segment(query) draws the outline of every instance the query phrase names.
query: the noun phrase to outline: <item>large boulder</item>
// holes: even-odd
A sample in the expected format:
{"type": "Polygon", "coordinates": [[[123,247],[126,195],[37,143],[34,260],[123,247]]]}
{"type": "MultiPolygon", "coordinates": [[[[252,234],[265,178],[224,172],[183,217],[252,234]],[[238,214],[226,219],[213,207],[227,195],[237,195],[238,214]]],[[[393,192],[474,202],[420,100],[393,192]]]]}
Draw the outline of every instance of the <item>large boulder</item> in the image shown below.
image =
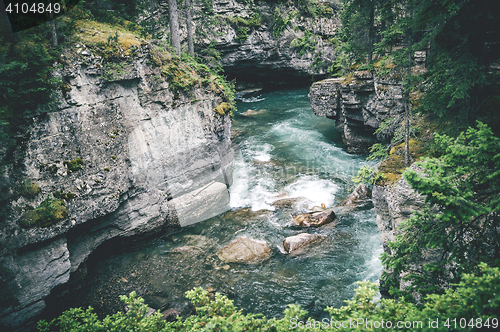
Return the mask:
{"type": "Polygon", "coordinates": [[[368,209],[373,207],[372,197],[372,193],[370,189],[364,184],[359,184],[354,190],[354,191],[338,204],[336,207],[337,208],[344,213],[349,211],[362,210],[368,209]]]}
{"type": "Polygon", "coordinates": [[[258,264],[270,258],[273,253],[266,242],[254,240],[246,237],[238,237],[217,252],[217,256],[225,263],[239,263],[258,264]]]}
{"type": "Polygon", "coordinates": [[[332,222],[336,217],[335,213],[331,210],[326,210],[324,211],[314,212],[303,214],[298,215],[292,218],[292,223],[294,226],[303,227],[319,226],[327,224],[332,222]]]}
{"type": "Polygon", "coordinates": [[[287,237],[283,242],[283,248],[287,254],[299,254],[304,252],[312,245],[321,242],[327,238],[324,236],[314,234],[302,233],[299,234],[294,236],[287,237]]]}

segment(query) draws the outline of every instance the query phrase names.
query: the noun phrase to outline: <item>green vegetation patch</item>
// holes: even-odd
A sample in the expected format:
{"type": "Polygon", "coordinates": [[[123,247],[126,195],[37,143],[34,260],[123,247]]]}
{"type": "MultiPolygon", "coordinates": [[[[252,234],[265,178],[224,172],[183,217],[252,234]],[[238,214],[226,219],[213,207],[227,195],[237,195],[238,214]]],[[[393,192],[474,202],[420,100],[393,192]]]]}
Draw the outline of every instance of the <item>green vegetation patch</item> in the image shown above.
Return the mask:
{"type": "MultiPolygon", "coordinates": [[[[359,286],[353,299],[346,301],[346,305],[340,308],[329,307],[324,310],[331,314],[327,324],[307,317],[308,313],[298,305],[291,304],[284,312],[284,317],[269,319],[260,314],[245,314],[235,306],[233,301],[218,293],[211,298],[208,291],[198,288],[186,292],[186,296],[196,309],[196,313],[184,319],[179,318],[173,322],[163,321],[163,315],[158,311],[151,315],[146,315],[149,309],[142,299],[133,292],[128,296],[121,295],[120,298],[129,309],[126,313],[118,312],[100,320],[91,307],[85,310],[78,308],[67,310],[59,317],[49,322],[43,320],[38,322],[37,327],[40,332],[57,331],[97,331],[101,332],[130,331],[192,332],[199,331],[255,331],[270,332],[304,330],[312,332],[333,331],[373,331],[374,322],[388,328],[397,326],[397,322],[410,323],[398,330],[409,331],[424,330],[422,331],[448,330],[446,323],[454,330],[452,316],[464,319],[471,331],[487,326],[492,328],[499,325],[498,317],[500,285],[500,270],[481,263],[477,274],[464,274],[461,282],[454,289],[450,289],[441,295],[431,295],[422,300],[422,305],[418,306],[403,299],[382,299],[376,302],[377,284],[366,281],[358,282],[359,286]],[[428,325],[436,320],[440,329],[428,325]],[[347,322],[348,324],[334,326],[335,322],[347,322]]],[[[458,318],[455,323],[459,325],[458,318]]]]}
{"type": "Polygon", "coordinates": [[[226,114],[232,110],[232,106],[228,103],[226,102],[222,102],[222,103],[215,107],[214,112],[222,116],[226,114]]]}
{"type": "Polygon", "coordinates": [[[70,192],[68,193],[61,192],[59,191],[54,191],[53,194],[54,198],[59,199],[63,199],[67,201],[69,201],[73,199],[76,195],[75,194],[70,192]]]}
{"type": "Polygon", "coordinates": [[[80,170],[82,169],[83,161],[81,158],[76,158],[76,159],[69,161],[64,161],[63,163],[67,168],[67,173],[69,174],[78,170],[80,170]]]}
{"type": "Polygon", "coordinates": [[[33,198],[39,194],[41,190],[39,186],[30,179],[24,181],[21,185],[19,189],[19,194],[22,196],[29,198],[33,198]]]}
{"type": "Polygon", "coordinates": [[[305,32],[304,30],[304,35],[293,40],[290,45],[298,51],[300,56],[302,56],[306,54],[312,53],[315,51],[317,43],[317,38],[311,31],[307,30],[305,32]]]}
{"type": "MultiPolygon", "coordinates": [[[[406,168],[404,159],[405,149],[405,144],[404,142],[392,148],[388,157],[382,161],[378,168],[379,173],[384,177],[380,179],[375,183],[382,186],[396,183],[400,179],[406,168]]],[[[418,160],[424,156],[424,143],[418,140],[410,139],[409,142],[409,153],[411,157],[410,160],[411,163],[418,160]]]]}
{"type": "Polygon", "coordinates": [[[24,216],[19,221],[21,226],[25,228],[38,227],[48,227],[53,225],[60,221],[65,219],[69,216],[63,200],[57,200],[51,197],[49,197],[42,202],[38,207],[31,211],[26,212],[24,216]]]}

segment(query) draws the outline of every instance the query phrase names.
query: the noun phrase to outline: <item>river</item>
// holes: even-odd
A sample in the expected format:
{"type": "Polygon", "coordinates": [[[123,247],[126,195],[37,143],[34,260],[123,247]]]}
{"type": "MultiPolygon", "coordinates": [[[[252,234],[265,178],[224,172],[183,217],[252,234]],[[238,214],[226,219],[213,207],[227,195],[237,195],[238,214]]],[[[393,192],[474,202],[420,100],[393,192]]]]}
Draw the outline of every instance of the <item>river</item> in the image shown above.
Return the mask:
{"type": "Polygon", "coordinates": [[[269,317],[280,317],[287,304],[298,303],[315,318],[323,318],[325,306],[339,307],[354,295],[355,282],[361,280],[378,281],[382,270],[379,256],[383,251],[373,209],[355,212],[339,217],[336,223],[312,229],[302,230],[292,227],[290,222],[293,215],[309,211],[314,206],[325,205],[330,208],[347,196],[354,185],[351,180],[364,161],[364,157],[347,153],[332,120],[313,115],[305,88],[264,93],[239,99],[233,122],[233,131],[239,134],[234,140],[239,147],[235,163],[233,184],[230,188],[230,211],[200,223],[183,228],[180,232],[165,236],[135,250],[116,253],[108,247],[93,254],[88,263],[87,285],[72,297],[69,306],[92,304],[100,313],[109,313],[120,308],[117,296],[135,290],[154,308],[175,308],[186,314],[190,309],[182,294],[193,287],[211,288],[229,296],[245,312],[261,313],[269,317]],[[267,241],[274,253],[270,260],[258,265],[223,264],[216,256],[216,251],[238,236],[247,236],[254,239],[267,241]],[[283,253],[281,245],[284,238],[304,231],[325,236],[329,239],[301,255],[291,257],[283,253]],[[279,197],[306,197],[290,209],[277,209],[271,203],[279,197]],[[188,245],[196,245],[204,249],[174,254],[173,249],[188,245]],[[242,115],[249,109],[256,111],[251,115],[242,115]]]}

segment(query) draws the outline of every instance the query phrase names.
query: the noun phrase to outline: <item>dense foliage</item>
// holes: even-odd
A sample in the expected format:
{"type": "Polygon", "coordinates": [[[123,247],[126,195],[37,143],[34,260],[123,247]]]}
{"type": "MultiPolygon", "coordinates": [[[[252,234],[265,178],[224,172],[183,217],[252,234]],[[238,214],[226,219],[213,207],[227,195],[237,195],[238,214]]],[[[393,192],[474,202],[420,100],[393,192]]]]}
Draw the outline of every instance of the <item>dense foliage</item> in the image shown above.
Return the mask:
{"type": "Polygon", "coordinates": [[[34,111],[38,105],[50,101],[51,91],[58,81],[51,77],[53,57],[50,53],[49,41],[44,37],[47,32],[43,27],[38,27],[26,32],[22,32],[15,35],[8,33],[4,21],[0,19],[0,146],[4,146],[8,151],[12,149],[16,143],[15,138],[19,136],[19,131],[26,123],[24,117],[34,111]]]}
{"type": "Polygon", "coordinates": [[[350,66],[372,61],[367,68],[383,73],[392,73],[394,78],[405,77],[404,69],[408,62],[408,54],[412,59],[414,51],[424,51],[426,55],[426,72],[412,73],[420,77],[411,80],[414,84],[413,89],[420,89],[424,92],[417,104],[419,110],[444,119],[452,113],[456,123],[449,128],[462,129],[474,123],[477,118],[490,115],[493,111],[491,103],[500,94],[498,75],[495,70],[491,70],[490,65],[498,59],[500,34],[497,26],[500,16],[500,12],[494,8],[497,4],[495,0],[465,1],[456,0],[444,1],[426,0],[422,1],[408,0],[403,1],[385,0],[378,1],[368,0],[345,0],[342,15],[344,27],[340,35],[339,52],[334,70],[340,70],[343,75],[350,66]],[[415,85],[415,82],[426,82],[422,85],[415,85]]]}
{"type": "Polygon", "coordinates": [[[463,275],[462,280],[455,290],[448,290],[444,294],[428,296],[424,305],[420,308],[403,300],[384,299],[374,302],[377,285],[369,282],[361,282],[354,298],[346,302],[346,306],[336,309],[330,307],[325,310],[332,316],[319,321],[312,318],[306,318],[307,312],[298,305],[290,305],[284,312],[285,317],[269,319],[261,315],[245,314],[234,306],[234,302],[216,292],[214,299],[210,299],[207,291],[197,288],[187,292],[186,296],[196,308],[196,313],[183,320],[179,317],[175,322],[165,322],[158,311],[147,316],[148,309],[142,298],[136,296],[135,292],[121,298],[129,310],[124,314],[120,312],[100,320],[91,307],[86,310],[80,308],[70,309],[51,322],[41,321],[37,324],[40,332],[57,331],[104,331],[108,332],[119,331],[183,331],[290,331],[307,328],[308,331],[376,331],[391,327],[404,331],[446,331],[459,329],[465,331],[472,331],[484,327],[494,329],[499,326],[498,310],[500,306],[500,269],[481,264],[477,275],[469,274],[463,275]]]}
{"type": "Polygon", "coordinates": [[[422,169],[421,173],[411,170],[405,171],[404,176],[414,190],[425,196],[426,206],[405,222],[400,236],[390,245],[394,252],[392,256],[385,254],[382,262],[394,272],[387,276],[392,285],[392,293],[403,295],[441,293],[451,283],[456,283],[462,274],[477,272],[478,263],[482,261],[494,266],[500,266],[500,236],[498,228],[500,217],[500,138],[494,136],[490,128],[478,121],[477,128],[470,128],[455,138],[445,135],[435,134],[435,149],[442,155],[438,158],[429,158],[417,163],[422,169]],[[410,281],[412,286],[400,290],[398,279],[402,272],[406,273],[405,280],[410,281]]]}

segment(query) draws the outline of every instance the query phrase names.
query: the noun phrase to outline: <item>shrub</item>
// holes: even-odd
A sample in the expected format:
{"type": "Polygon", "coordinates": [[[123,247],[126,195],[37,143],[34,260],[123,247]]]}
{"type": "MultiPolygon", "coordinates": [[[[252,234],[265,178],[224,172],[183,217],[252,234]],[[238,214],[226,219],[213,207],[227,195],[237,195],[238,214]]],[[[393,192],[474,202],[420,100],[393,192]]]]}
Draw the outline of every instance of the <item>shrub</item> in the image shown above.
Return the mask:
{"type": "Polygon", "coordinates": [[[51,197],[49,197],[42,202],[38,207],[31,211],[26,212],[20,221],[21,226],[25,228],[36,227],[48,227],[68,217],[68,213],[63,201],[61,200],[57,200],[51,197]]]}
{"type": "Polygon", "coordinates": [[[383,179],[384,175],[376,171],[371,167],[365,165],[361,167],[362,168],[358,171],[358,175],[352,178],[352,181],[356,183],[356,184],[363,183],[373,185],[378,181],[382,179],[383,179]]]}
{"type": "Polygon", "coordinates": [[[61,199],[65,199],[63,200],[69,201],[73,199],[76,195],[74,193],[70,193],[72,192],[66,194],[62,192],[56,191],[53,194],[54,198],[61,199]]]}
{"type": "Polygon", "coordinates": [[[177,331],[260,331],[264,332],[301,330],[305,328],[310,332],[331,331],[374,331],[366,322],[371,320],[373,326],[383,321],[386,328],[390,322],[391,327],[406,331],[414,331],[415,322],[426,331],[447,331],[454,328],[453,317],[458,327],[462,319],[467,321],[466,328],[461,330],[472,331],[482,327],[497,328],[500,303],[500,270],[481,263],[479,266],[481,271],[476,275],[471,274],[463,275],[462,282],[442,295],[429,295],[421,307],[419,307],[402,299],[397,300],[391,299],[374,300],[377,293],[377,285],[368,281],[360,282],[354,298],[347,301],[345,306],[337,309],[330,307],[325,309],[331,316],[330,320],[326,318],[319,322],[311,318],[305,319],[307,312],[298,305],[289,305],[283,318],[275,318],[268,320],[262,315],[244,314],[234,306],[234,302],[216,292],[214,299],[210,299],[207,291],[199,287],[185,293],[196,308],[196,314],[187,317],[184,321],[180,318],[173,322],[165,322],[158,311],[150,316],[146,316],[148,309],[143,300],[133,292],[128,296],[119,296],[129,309],[126,314],[119,312],[100,320],[90,307],[86,310],[79,308],[67,310],[59,317],[49,322],[43,320],[38,322],[38,330],[43,332],[52,331],[177,331]],[[404,325],[398,327],[397,322],[410,322],[412,326],[404,325]],[[438,320],[438,330],[429,324],[438,320]],[[335,322],[349,322],[340,326],[334,325],[335,322]]]}

